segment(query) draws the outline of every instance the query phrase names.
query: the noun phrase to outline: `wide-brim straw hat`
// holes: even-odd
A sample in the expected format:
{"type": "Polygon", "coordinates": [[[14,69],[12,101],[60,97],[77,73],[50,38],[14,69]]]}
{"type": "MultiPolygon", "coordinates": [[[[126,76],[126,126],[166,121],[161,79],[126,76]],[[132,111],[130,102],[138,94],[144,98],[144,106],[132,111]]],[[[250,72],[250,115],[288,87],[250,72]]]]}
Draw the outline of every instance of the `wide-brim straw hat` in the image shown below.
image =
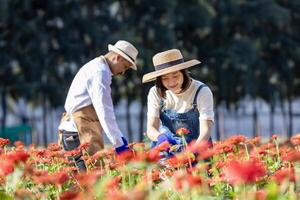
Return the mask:
{"type": "Polygon", "coordinates": [[[184,69],[188,68],[201,63],[199,60],[193,59],[188,61],[184,61],[183,57],[179,49],[172,49],[170,50],[165,51],[155,54],[153,57],[153,63],[155,71],[148,73],[143,76],[142,81],[144,83],[156,80],[157,77],[170,73],[184,69]]]}
{"type": "Polygon", "coordinates": [[[120,55],[127,60],[132,64],[131,68],[135,70],[137,70],[136,61],[138,53],[138,51],[132,44],[128,42],[123,40],[120,40],[114,45],[109,44],[108,46],[108,50],[111,51],[112,51],[120,55]]]}

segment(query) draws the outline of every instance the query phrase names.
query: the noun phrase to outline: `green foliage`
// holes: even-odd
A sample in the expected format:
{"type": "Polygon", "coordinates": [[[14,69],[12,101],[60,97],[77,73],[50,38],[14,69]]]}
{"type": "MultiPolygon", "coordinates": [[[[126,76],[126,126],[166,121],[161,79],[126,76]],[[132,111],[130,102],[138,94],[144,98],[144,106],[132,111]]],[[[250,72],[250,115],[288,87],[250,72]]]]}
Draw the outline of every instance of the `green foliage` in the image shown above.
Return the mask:
{"type": "Polygon", "coordinates": [[[0,191],[0,199],[3,200],[13,200],[13,198],[8,195],[4,192],[0,191]]]}

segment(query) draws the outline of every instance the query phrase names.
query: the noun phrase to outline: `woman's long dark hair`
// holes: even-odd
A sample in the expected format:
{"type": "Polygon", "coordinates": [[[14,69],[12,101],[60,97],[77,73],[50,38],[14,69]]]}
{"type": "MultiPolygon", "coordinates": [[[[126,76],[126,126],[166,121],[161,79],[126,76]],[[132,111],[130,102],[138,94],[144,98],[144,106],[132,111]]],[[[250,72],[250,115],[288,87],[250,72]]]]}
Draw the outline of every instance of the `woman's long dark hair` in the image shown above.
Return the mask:
{"type": "MultiPolygon", "coordinates": [[[[159,96],[163,98],[166,98],[166,92],[167,88],[163,86],[162,81],[162,76],[160,76],[156,78],[156,86],[159,96]]],[[[183,92],[184,91],[189,87],[189,83],[190,77],[189,73],[187,69],[183,69],[179,71],[183,74],[183,83],[181,88],[183,92]]]]}

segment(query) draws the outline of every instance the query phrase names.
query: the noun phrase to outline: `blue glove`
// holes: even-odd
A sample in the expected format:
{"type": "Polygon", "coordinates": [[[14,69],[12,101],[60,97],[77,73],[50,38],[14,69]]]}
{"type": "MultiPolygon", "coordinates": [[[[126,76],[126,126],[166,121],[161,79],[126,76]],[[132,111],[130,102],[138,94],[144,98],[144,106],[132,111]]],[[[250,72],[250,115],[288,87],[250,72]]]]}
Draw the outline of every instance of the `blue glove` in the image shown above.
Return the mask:
{"type": "Polygon", "coordinates": [[[131,149],[128,147],[128,143],[126,139],[123,137],[122,136],[123,145],[119,147],[115,148],[116,153],[119,154],[120,154],[131,149]]]}
{"type": "Polygon", "coordinates": [[[159,127],[159,132],[161,133],[157,138],[157,145],[158,145],[164,142],[165,141],[167,141],[172,145],[178,144],[177,143],[174,137],[172,135],[174,134],[169,130],[170,129],[166,126],[163,125],[159,127]]]}
{"type": "Polygon", "coordinates": [[[173,136],[166,133],[163,133],[161,134],[157,137],[157,145],[158,145],[166,141],[167,141],[172,145],[173,145],[177,144],[176,140],[172,137],[173,136]]]}

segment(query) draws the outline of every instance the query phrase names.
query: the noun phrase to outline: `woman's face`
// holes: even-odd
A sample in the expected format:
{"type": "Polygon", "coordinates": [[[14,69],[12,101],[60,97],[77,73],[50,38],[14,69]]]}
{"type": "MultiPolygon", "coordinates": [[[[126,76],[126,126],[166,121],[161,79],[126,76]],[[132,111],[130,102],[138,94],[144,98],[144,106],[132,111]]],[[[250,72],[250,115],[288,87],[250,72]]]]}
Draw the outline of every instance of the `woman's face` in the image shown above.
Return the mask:
{"type": "Polygon", "coordinates": [[[171,90],[172,92],[177,94],[181,92],[182,88],[182,86],[184,79],[183,75],[180,71],[176,71],[162,76],[161,78],[163,86],[167,88],[167,90],[171,90]]]}

